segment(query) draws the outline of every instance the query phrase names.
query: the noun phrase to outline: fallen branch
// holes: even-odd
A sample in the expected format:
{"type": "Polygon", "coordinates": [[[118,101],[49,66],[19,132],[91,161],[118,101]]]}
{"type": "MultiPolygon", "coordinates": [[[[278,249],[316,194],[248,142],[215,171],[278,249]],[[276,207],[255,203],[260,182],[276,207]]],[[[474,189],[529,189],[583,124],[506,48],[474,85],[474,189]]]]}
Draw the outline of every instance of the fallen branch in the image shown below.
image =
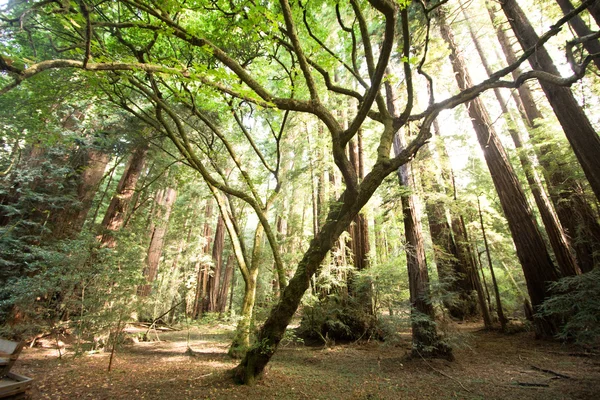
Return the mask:
{"type": "Polygon", "coordinates": [[[543,383],[538,383],[520,382],[516,382],[513,384],[517,386],[532,387],[549,387],[549,384],[543,383]]]}
{"type": "Polygon", "coordinates": [[[554,375],[557,377],[568,379],[571,379],[571,377],[563,374],[558,373],[554,371],[548,369],[544,369],[536,366],[535,365],[531,365],[531,368],[538,371],[554,375]]]}
{"type": "MultiPolygon", "coordinates": [[[[156,326],[155,328],[156,323],[174,309],[183,303],[183,300],[178,303],[162,314],[153,320],[151,324],[148,328],[144,335],[146,337],[150,330],[154,328],[154,329],[156,333],[156,326]]],[[[168,325],[166,324],[163,322],[164,325],[168,325]]]]}
{"type": "Polygon", "coordinates": [[[566,352],[552,351],[548,351],[548,353],[556,354],[565,356],[582,357],[596,357],[600,356],[600,354],[596,353],[588,352],[566,352]]]}

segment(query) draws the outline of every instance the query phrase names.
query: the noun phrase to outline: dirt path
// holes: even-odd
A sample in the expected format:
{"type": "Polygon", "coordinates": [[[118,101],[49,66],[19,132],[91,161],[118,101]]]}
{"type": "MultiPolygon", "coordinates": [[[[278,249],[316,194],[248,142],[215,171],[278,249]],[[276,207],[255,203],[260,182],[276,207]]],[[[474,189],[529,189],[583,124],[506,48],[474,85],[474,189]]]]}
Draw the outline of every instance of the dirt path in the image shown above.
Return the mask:
{"type": "Polygon", "coordinates": [[[393,346],[383,343],[340,345],[330,349],[313,348],[293,345],[281,348],[273,360],[265,378],[254,387],[237,386],[230,382],[227,372],[237,364],[226,355],[230,332],[224,327],[203,327],[192,330],[190,343],[195,355],[186,355],[186,331],[160,334],[161,342],[139,343],[120,350],[114,362],[112,372],[106,373],[109,355],[105,353],[73,358],[68,354],[61,359],[57,359],[57,351],[52,349],[26,348],[15,367],[15,371],[35,378],[32,399],[253,399],[541,399],[600,399],[600,357],[574,356],[579,350],[571,346],[534,340],[530,332],[506,336],[494,332],[472,331],[462,341],[466,345],[456,350],[456,362],[413,360],[407,360],[408,341],[393,346]],[[570,378],[561,377],[535,368],[550,370],[570,378]],[[540,386],[519,386],[520,383],[540,386]]]}

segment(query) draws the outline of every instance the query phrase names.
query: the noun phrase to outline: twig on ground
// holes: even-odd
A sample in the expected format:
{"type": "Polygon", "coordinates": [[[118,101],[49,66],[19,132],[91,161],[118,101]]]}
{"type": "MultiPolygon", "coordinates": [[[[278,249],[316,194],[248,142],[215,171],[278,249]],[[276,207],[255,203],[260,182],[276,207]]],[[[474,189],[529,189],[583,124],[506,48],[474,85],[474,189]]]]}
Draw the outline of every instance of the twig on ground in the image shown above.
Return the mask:
{"type": "Polygon", "coordinates": [[[521,382],[516,382],[513,384],[517,386],[532,387],[549,387],[549,384],[543,383],[539,383],[521,382]]]}
{"type": "Polygon", "coordinates": [[[213,374],[214,373],[210,373],[203,375],[202,375],[188,380],[190,381],[194,381],[202,378],[207,377],[213,374]]]}
{"type": "Polygon", "coordinates": [[[600,354],[596,353],[588,352],[570,352],[552,351],[548,351],[548,353],[561,355],[565,356],[582,357],[595,357],[600,356],[600,354]]]}
{"type": "Polygon", "coordinates": [[[568,379],[572,379],[571,378],[570,376],[559,373],[556,372],[548,369],[544,369],[536,366],[534,365],[529,366],[534,370],[554,375],[557,377],[568,379]]]}

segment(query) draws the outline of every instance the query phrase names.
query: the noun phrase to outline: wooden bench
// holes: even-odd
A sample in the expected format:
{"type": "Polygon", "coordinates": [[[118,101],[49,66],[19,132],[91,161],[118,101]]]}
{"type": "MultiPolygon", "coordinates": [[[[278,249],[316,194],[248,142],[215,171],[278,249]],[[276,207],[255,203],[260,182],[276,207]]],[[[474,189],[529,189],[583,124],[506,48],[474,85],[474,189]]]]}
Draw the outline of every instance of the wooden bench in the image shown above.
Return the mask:
{"type": "Polygon", "coordinates": [[[25,342],[17,342],[1,339],[0,340],[0,398],[9,398],[14,399],[27,397],[25,393],[30,386],[32,381],[32,379],[9,371],[18,358],[25,342]]]}
{"type": "Polygon", "coordinates": [[[3,339],[0,339],[0,378],[6,376],[10,371],[13,365],[18,358],[25,342],[16,342],[3,339]]]}

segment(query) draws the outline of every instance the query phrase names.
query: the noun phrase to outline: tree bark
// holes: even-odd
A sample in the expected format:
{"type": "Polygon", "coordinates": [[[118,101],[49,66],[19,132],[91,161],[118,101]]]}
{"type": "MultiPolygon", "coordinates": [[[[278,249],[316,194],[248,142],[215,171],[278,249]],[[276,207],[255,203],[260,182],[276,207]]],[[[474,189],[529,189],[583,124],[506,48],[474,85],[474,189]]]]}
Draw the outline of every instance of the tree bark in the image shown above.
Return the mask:
{"type": "MultiPolygon", "coordinates": [[[[401,200],[405,234],[407,263],[411,308],[412,343],[414,356],[453,358],[451,349],[441,342],[435,326],[435,314],[431,300],[429,285],[429,281],[420,216],[417,209],[411,170],[409,164],[404,164],[398,171],[399,182],[402,188],[401,200]]],[[[397,133],[394,140],[394,150],[397,155],[405,147],[400,133],[397,133]]]]}
{"type": "MultiPolygon", "coordinates": [[[[192,319],[197,319],[202,315],[203,309],[203,301],[206,295],[207,275],[208,264],[198,261],[195,267],[197,271],[196,285],[196,289],[193,308],[192,311],[192,319]]],[[[210,250],[212,235],[212,229],[211,227],[213,211],[213,199],[207,199],[204,211],[204,225],[201,237],[200,238],[204,243],[202,250],[202,255],[206,255],[210,250]]]]}
{"type": "MultiPolygon", "coordinates": [[[[590,271],[596,263],[600,262],[600,225],[597,221],[596,214],[591,208],[586,198],[581,183],[576,180],[578,166],[576,164],[562,163],[558,168],[549,161],[552,157],[552,149],[549,145],[544,143],[546,139],[539,128],[539,122],[544,119],[535,102],[534,97],[528,85],[524,84],[518,88],[518,96],[513,91],[513,97],[529,130],[530,136],[539,146],[533,146],[544,173],[545,180],[548,186],[550,197],[562,226],[565,230],[575,251],[577,263],[582,272],[590,271]]],[[[509,64],[514,63],[517,59],[508,37],[501,25],[496,23],[496,33],[506,59],[509,64]]],[[[493,7],[487,2],[488,11],[492,21],[496,22],[496,17],[493,7]]],[[[522,71],[517,70],[512,72],[515,79],[522,71]]]]}
{"type": "Polygon", "coordinates": [[[77,188],[77,199],[79,203],[76,207],[65,209],[63,212],[55,213],[52,218],[53,222],[52,237],[54,239],[74,238],[81,232],[92,203],[104,174],[110,158],[108,154],[102,151],[90,148],[79,151],[78,158],[82,158],[77,169],[80,173],[78,177],[79,181],[77,188]]]}
{"type": "Polygon", "coordinates": [[[126,167],[117,187],[116,192],[111,201],[103,219],[102,224],[103,231],[101,239],[101,246],[109,248],[114,248],[116,244],[114,233],[120,229],[124,221],[125,216],[128,211],[130,201],[135,191],[136,185],[144,167],[147,150],[147,145],[136,147],[126,167]]]}
{"type": "Polygon", "coordinates": [[[505,317],[503,309],[498,285],[493,267],[490,250],[483,220],[483,215],[481,209],[480,200],[478,196],[478,208],[480,224],[483,239],[486,253],[494,290],[497,310],[497,314],[500,322],[502,331],[505,332],[506,330],[508,320],[505,317]]]}
{"type": "MultiPolygon", "coordinates": [[[[274,263],[276,283],[276,288],[274,288],[276,298],[278,298],[285,288],[285,283],[287,280],[284,270],[277,267],[277,263],[274,263]]],[[[283,243],[288,235],[288,225],[286,220],[282,217],[279,214],[276,218],[276,226],[278,237],[279,243],[283,243]]],[[[283,254],[285,251],[284,246],[282,244],[280,250],[283,254]]]]}
{"type": "Polygon", "coordinates": [[[158,191],[155,198],[156,209],[153,218],[153,222],[150,229],[151,237],[146,260],[146,266],[144,269],[143,274],[146,279],[147,283],[138,287],[138,295],[144,297],[149,296],[152,290],[152,283],[155,279],[157,275],[168,226],[170,216],[176,197],[176,191],[171,188],[165,188],[158,191]]]}
{"type": "MultiPolygon", "coordinates": [[[[457,268],[455,272],[455,280],[456,290],[460,293],[458,298],[465,302],[466,310],[473,310],[472,315],[476,314],[476,305],[473,304],[473,297],[471,294],[473,290],[477,290],[477,300],[479,303],[484,321],[486,327],[491,327],[491,321],[485,300],[483,290],[479,276],[477,266],[474,260],[471,248],[465,230],[462,216],[451,212],[450,215],[450,233],[456,248],[456,258],[458,261],[457,268]]],[[[454,180],[454,174],[450,165],[448,152],[440,134],[440,128],[437,119],[433,122],[434,129],[433,134],[438,139],[436,142],[436,148],[438,152],[440,167],[440,172],[443,188],[447,196],[458,202],[457,192],[454,180]]]]}
{"type": "MultiPolygon", "coordinates": [[[[539,82],[568,140],[571,145],[597,199],[600,199],[600,138],[592,126],[587,116],[577,102],[570,89],[566,87],[553,85],[543,80],[539,82]]],[[[523,48],[531,48],[537,44],[539,37],[522,10],[515,0],[502,0],[501,6],[519,42],[523,48]]],[[[547,72],[560,77],[560,73],[544,47],[537,47],[535,52],[528,60],[533,69],[547,72]]]]}
{"type": "Polygon", "coordinates": [[[588,8],[588,10],[596,22],[597,25],[600,26],[600,2],[596,1],[595,2],[591,4],[588,8]]]}
{"type": "Polygon", "coordinates": [[[425,163],[430,165],[443,163],[427,145],[420,151],[419,156],[422,173],[421,181],[425,200],[425,205],[430,233],[434,247],[434,254],[439,280],[445,288],[451,295],[451,297],[444,296],[444,306],[453,318],[461,320],[477,314],[477,302],[473,295],[475,288],[470,277],[470,263],[460,255],[447,215],[448,211],[443,198],[447,193],[444,186],[448,186],[448,182],[439,183],[437,171],[425,171],[425,163]]]}
{"type": "Polygon", "coordinates": [[[221,314],[225,312],[227,304],[229,292],[229,288],[232,283],[234,271],[235,270],[234,261],[234,257],[231,253],[227,259],[227,261],[225,268],[225,273],[222,285],[220,287],[220,291],[219,291],[217,311],[221,314]]]}
{"type": "MultiPolygon", "coordinates": [[[[580,271],[572,252],[569,244],[559,220],[551,205],[540,178],[523,146],[521,136],[517,129],[508,109],[505,101],[499,88],[495,88],[494,93],[500,107],[502,114],[506,120],[508,127],[508,131],[516,147],[519,159],[540,214],[543,223],[557,262],[563,276],[577,275],[580,271]]],[[[468,14],[464,8],[462,10],[465,17],[470,36],[474,44],[488,76],[493,72],[477,36],[476,36],[470,23],[468,14]]]]}
{"type": "Polygon", "coordinates": [[[224,235],[225,233],[223,216],[219,216],[217,223],[213,244],[212,254],[213,266],[213,273],[209,276],[208,285],[208,294],[209,298],[207,303],[208,307],[207,312],[218,312],[219,291],[221,286],[221,273],[223,261],[224,241],[224,235]]]}
{"type": "MultiPolygon", "coordinates": [[[[508,159],[503,147],[494,131],[488,113],[479,97],[466,105],[477,137],[481,147],[514,241],[518,257],[521,263],[526,279],[530,296],[534,307],[539,306],[547,296],[547,282],[556,281],[560,276],[549,255],[523,191],[508,159]]],[[[450,28],[445,21],[444,15],[440,11],[439,16],[441,34],[451,50],[450,59],[460,91],[472,86],[471,79],[467,71],[465,61],[459,53],[450,28]]],[[[556,332],[557,326],[550,321],[537,317],[535,323],[536,332],[539,336],[552,337],[556,332]]]]}
{"type": "Polygon", "coordinates": [[[492,329],[492,320],[489,305],[489,293],[486,295],[487,288],[484,281],[482,283],[483,275],[480,280],[479,270],[476,255],[473,253],[477,251],[474,246],[471,246],[463,216],[458,217],[454,217],[451,222],[453,232],[455,236],[461,259],[464,259],[465,265],[469,265],[469,274],[470,280],[473,284],[477,292],[478,300],[484,323],[486,329],[492,329]]]}
{"type": "MultiPolygon", "coordinates": [[[[425,357],[437,357],[453,359],[452,349],[442,342],[437,332],[435,321],[435,314],[430,293],[430,287],[420,215],[416,203],[415,186],[410,162],[398,168],[397,174],[401,188],[401,199],[404,227],[411,310],[412,350],[414,355],[425,357]]],[[[395,116],[395,93],[390,82],[385,82],[387,106],[391,113],[395,116]]],[[[404,133],[400,130],[395,133],[393,144],[394,153],[398,155],[406,147],[404,133]]]]}

